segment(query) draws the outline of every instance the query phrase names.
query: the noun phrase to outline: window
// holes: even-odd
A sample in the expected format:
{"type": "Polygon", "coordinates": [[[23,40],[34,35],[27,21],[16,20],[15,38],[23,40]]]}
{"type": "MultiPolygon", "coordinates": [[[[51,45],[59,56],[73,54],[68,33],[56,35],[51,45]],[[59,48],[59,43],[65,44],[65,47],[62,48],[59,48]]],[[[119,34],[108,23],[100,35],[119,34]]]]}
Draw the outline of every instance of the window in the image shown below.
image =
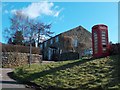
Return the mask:
{"type": "Polygon", "coordinates": [[[98,44],[96,43],[94,43],[94,46],[98,46],[98,44]]]}
{"type": "Polygon", "coordinates": [[[98,33],[94,32],[94,38],[97,38],[97,34],[98,33]]]}
{"type": "Polygon", "coordinates": [[[106,34],[106,32],[104,31],[102,31],[102,34],[106,34]]]}
{"type": "Polygon", "coordinates": [[[94,34],[95,35],[97,36],[97,33],[95,31],[94,34]]]}
{"type": "Polygon", "coordinates": [[[62,54],[62,49],[60,49],[60,54],[62,54]]]}
{"type": "Polygon", "coordinates": [[[106,52],[106,48],[101,49],[104,51],[102,52],[106,52]]]}
{"type": "Polygon", "coordinates": [[[104,31],[100,32],[102,33],[102,36],[103,38],[106,34],[106,32],[104,31]]]}
{"type": "Polygon", "coordinates": [[[41,43],[40,46],[41,50],[43,47],[43,45],[41,43]]]}
{"type": "Polygon", "coordinates": [[[105,34],[102,34],[102,37],[105,37],[105,34]]]}
{"type": "Polygon", "coordinates": [[[98,33],[94,32],[94,50],[96,54],[98,51],[98,39],[97,34],[98,33]]]}
{"type": "Polygon", "coordinates": [[[107,39],[104,37],[102,37],[102,39],[107,39]]]}
{"type": "Polygon", "coordinates": [[[94,36],[94,39],[97,39],[97,36],[94,36]]]}
{"type": "Polygon", "coordinates": [[[74,41],[74,45],[76,48],[78,44],[78,40],[76,38],[74,41]]]}
{"type": "Polygon", "coordinates": [[[51,39],[50,42],[50,44],[53,44],[53,39],[51,39]]]}
{"type": "Polygon", "coordinates": [[[106,45],[106,42],[102,42],[102,45],[106,45]]]}
{"type": "Polygon", "coordinates": [[[46,47],[47,46],[47,42],[44,42],[44,46],[46,47]]]}
{"type": "Polygon", "coordinates": [[[96,43],[99,41],[96,39],[93,41],[96,43]]]}
{"type": "Polygon", "coordinates": [[[106,45],[106,39],[105,35],[106,37],[106,32],[104,31],[101,32],[102,36],[102,44],[103,46],[106,45]]]}
{"type": "Polygon", "coordinates": [[[59,41],[59,37],[57,36],[55,39],[56,43],[57,42],[59,41]]]}
{"type": "Polygon", "coordinates": [[[105,38],[104,40],[103,38],[102,42],[106,42],[105,38]]]}

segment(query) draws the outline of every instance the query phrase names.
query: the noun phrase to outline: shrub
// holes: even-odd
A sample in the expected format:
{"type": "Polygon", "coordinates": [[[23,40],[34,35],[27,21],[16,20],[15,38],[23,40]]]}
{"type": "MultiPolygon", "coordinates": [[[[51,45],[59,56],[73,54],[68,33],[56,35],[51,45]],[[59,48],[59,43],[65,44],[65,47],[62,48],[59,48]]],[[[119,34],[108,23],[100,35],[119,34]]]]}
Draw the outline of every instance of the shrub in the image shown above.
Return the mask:
{"type": "MultiPolygon", "coordinates": [[[[29,49],[30,47],[29,46],[15,45],[6,44],[2,44],[2,52],[16,52],[25,53],[29,53],[29,49]]],[[[32,53],[35,54],[41,54],[40,48],[32,47],[32,53]]]]}
{"type": "Polygon", "coordinates": [[[63,36],[62,39],[63,42],[62,42],[64,46],[64,50],[67,51],[73,51],[74,50],[73,45],[73,38],[69,36],[63,36]]]}
{"type": "Polygon", "coordinates": [[[67,52],[60,54],[60,58],[59,56],[60,60],[74,60],[79,59],[79,53],[75,52],[67,52]]]}
{"type": "Polygon", "coordinates": [[[110,49],[110,53],[111,55],[115,55],[120,53],[120,43],[116,43],[118,44],[111,44],[110,49]]]}

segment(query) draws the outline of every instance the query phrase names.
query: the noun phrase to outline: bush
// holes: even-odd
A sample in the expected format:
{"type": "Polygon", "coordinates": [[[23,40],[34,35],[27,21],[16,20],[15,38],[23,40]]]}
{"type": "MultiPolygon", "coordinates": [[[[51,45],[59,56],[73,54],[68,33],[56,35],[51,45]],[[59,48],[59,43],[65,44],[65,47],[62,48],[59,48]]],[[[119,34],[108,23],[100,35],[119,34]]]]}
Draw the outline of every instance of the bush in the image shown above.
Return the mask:
{"type": "Polygon", "coordinates": [[[74,60],[79,59],[79,53],[75,52],[67,52],[60,54],[60,58],[59,56],[60,60],[74,60]]]}
{"type": "Polygon", "coordinates": [[[110,55],[115,55],[120,53],[120,43],[116,43],[118,44],[111,44],[110,49],[110,55]]]}
{"type": "MultiPolygon", "coordinates": [[[[2,52],[16,52],[25,53],[29,53],[29,49],[30,47],[29,46],[15,45],[6,44],[2,44],[2,52]]],[[[32,47],[32,53],[35,54],[41,54],[40,48],[32,47]]]]}

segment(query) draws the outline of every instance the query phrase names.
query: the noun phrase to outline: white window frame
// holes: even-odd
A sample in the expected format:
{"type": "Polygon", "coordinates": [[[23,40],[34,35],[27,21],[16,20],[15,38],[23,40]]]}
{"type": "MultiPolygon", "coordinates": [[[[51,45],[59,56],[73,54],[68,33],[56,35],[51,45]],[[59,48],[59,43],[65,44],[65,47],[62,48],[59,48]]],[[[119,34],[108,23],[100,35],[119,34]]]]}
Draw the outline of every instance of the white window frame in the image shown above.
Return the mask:
{"type": "Polygon", "coordinates": [[[40,48],[43,48],[43,45],[41,43],[40,48]]]}
{"type": "Polygon", "coordinates": [[[53,44],[53,39],[51,39],[50,42],[50,44],[53,44]]]}
{"type": "Polygon", "coordinates": [[[78,45],[78,40],[76,39],[74,39],[74,46],[77,47],[78,45]]]}
{"type": "Polygon", "coordinates": [[[58,36],[55,38],[55,42],[58,42],[59,41],[59,37],[58,36]]]}
{"type": "Polygon", "coordinates": [[[44,46],[46,47],[47,46],[47,42],[44,42],[44,46]]]}

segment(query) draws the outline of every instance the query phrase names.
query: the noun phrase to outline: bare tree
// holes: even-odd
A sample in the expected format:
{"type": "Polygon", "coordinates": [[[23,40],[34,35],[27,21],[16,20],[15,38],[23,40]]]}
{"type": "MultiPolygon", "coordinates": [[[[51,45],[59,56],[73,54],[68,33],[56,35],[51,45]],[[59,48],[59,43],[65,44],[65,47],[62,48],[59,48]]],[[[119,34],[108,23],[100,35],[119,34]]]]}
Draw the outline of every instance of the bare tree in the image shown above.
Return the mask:
{"type": "Polygon", "coordinates": [[[21,14],[21,11],[18,12],[17,10],[16,14],[15,14],[11,17],[10,18],[10,25],[11,23],[10,27],[8,27],[4,30],[3,34],[5,39],[8,40],[9,40],[9,38],[13,39],[14,36],[17,31],[21,31],[24,37],[25,37],[25,33],[23,32],[26,32],[28,28],[28,25],[26,23],[28,20],[29,19],[25,16],[21,14]]]}
{"type": "Polygon", "coordinates": [[[12,38],[14,37],[12,36],[16,33],[15,32],[20,31],[24,34],[23,35],[25,41],[24,42],[26,42],[26,41],[29,42],[30,48],[30,54],[29,65],[31,65],[32,57],[31,58],[32,50],[32,42],[36,40],[37,40],[38,45],[39,44],[40,38],[42,35],[48,36],[50,37],[51,35],[49,34],[54,34],[50,31],[51,25],[52,24],[46,24],[39,22],[35,20],[33,20],[23,15],[21,11],[17,11],[10,19],[11,24],[10,28],[6,28],[6,31],[7,35],[10,34],[9,36],[12,38]],[[9,32],[11,33],[8,33],[9,32]]]}
{"type": "Polygon", "coordinates": [[[38,22],[35,24],[34,25],[35,28],[34,28],[36,31],[37,32],[33,35],[37,36],[36,39],[38,45],[39,47],[40,40],[43,36],[44,35],[49,37],[53,37],[51,35],[55,32],[51,32],[50,30],[51,26],[51,24],[46,24],[39,22],[38,22]]]}

